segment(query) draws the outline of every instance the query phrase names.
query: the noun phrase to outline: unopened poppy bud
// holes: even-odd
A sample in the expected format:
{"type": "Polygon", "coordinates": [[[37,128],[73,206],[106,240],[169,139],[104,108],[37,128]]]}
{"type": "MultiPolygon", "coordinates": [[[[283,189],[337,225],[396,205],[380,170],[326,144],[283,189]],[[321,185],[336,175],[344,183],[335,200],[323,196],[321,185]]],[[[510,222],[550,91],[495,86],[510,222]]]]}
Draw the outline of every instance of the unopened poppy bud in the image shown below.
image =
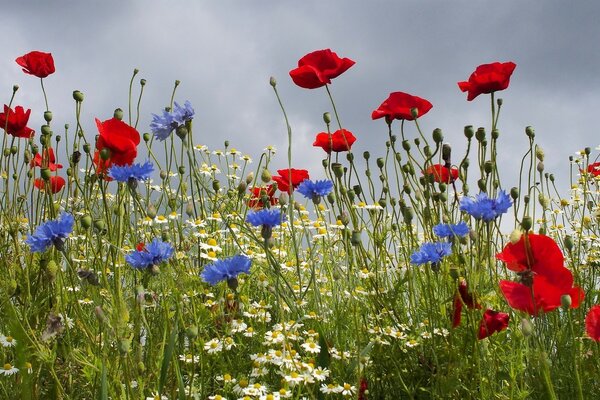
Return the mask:
{"type": "Polygon", "coordinates": [[[185,173],[185,166],[182,165],[178,167],[178,172],[180,175],[184,175],[185,173]]]}
{"type": "Polygon", "coordinates": [[[540,161],[544,161],[545,155],[544,151],[543,150],[540,146],[536,146],[535,151],[536,158],[540,161]]]}
{"type": "Polygon", "coordinates": [[[125,213],[125,209],[123,205],[118,205],[114,207],[113,208],[113,213],[118,216],[123,216],[125,213]]]}
{"type": "Polygon", "coordinates": [[[591,149],[590,147],[586,147],[584,150],[584,152],[588,157],[591,153],[591,149]]]}
{"type": "Polygon", "coordinates": [[[83,149],[86,154],[89,154],[91,150],[91,145],[89,143],[85,143],[83,146],[83,149]]]}
{"type": "Polygon", "coordinates": [[[104,148],[100,151],[100,155],[101,159],[105,161],[109,159],[111,154],[110,150],[108,148],[104,148]]]}
{"type": "Polygon", "coordinates": [[[484,170],[486,174],[491,174],[493,170],[494,165],[493,162],[488,160],[489,161],[485,161],[484,166],[484,170]]]}
{"type": "Polygon", "coordinates": [[[531,229],[533,225],[533,221],[532,217],[528,216],[524,216],[521,222],[521,227],[523,230],[523,231],[527,232],[531,229]]]}
{"type": "Polygon", "coordinates": [[[195,205],[191,202],[188,202],[186,205],[185,212],[188,217],[191,217],[195,215],[194,206],[195,205]]]}
{"type": "Polygon", "coordinates": [[[501,107],[503,103],[503,99],[502,98],[498,98],[497,101],[496,100],[498,106],[501,107]]]}
{"type": "Polygon", "coordinates": [[[245,179],[246,184],[251,184],[253,182],[254,178],[254,174],[251,170],[251,172],[249,172],[245,179]]]}
{"type": "Polygon", "coordinates": [[[61,140],[61,135],[57,135],[55,139],[58,144],[61,140]]]}
{"type": "Polygon", "coordinates": [[[77,90],[74,90],[72,96],[73,94],[73,99],[77,102],[82,102],[84,99],[84,95],[81,91],[77,90]]]}
{"type": "MultiPolygon", "coordinates": [[[[287,205],[289,201],[289,197],[288,193],[284,192],[280,192],[282,193],[279,196],[279,204],[283,206],[287,205]]],[[[267,200],[268,202],[268,199],[267,200]]]]}
{"type": "Polygon", "coordinates": [[[549,206],[550,201],[549,197],[545,195],[542,193],[540,193],[538,197],[539,204],[544,208],[542,209],[547,209],[549,206]]]}
{"type": "Polygon", "coordinates": [[[534,138],[535,137],[535,133],[534,129],[530,126],[527,126],[525,129],[525,131],[526,135],[530,138],[534,138]]]}
{"type": "Polygon", "coordinates": [[[19,85],[15,85],[17,84],[13,85],[13,93],[17,91],[18,91],[19,87],[19,85]]]}
{"type": "Polygon", "coordinates": [[[159,177],[162,179],[160,180],[165,180],[167,178],[168,174],[165,170],[161,170],[159,174],[159,177]]]}
{"type": "Polygon", "coordinates": [[[379,199],[378,203],[381,207],[385,208],[387,206],[387,202],[385,198],[380,198],[382,199],[379,199]]]}
{"type": "Polygon", "coordinates": [[[45,111],[43,117],[44,115],[44,119],[46,122],[50,122],[52,119],[52,112],[48,110],[49,111],[45,111]]]}
{"type": "Polygon", "coordinates": [[[31,160],[31,152],[28,150],[27,149],[24,153],[24,163],[28,165],[31,160]]]}
{"type": "Polygon", "coordinates": [[[71,163],[74,165],[78,164],[81,158],[81,152],[80,152],[76,150],[76,151],[73,152],[71,156],[71,163]]]}
{"type": "Polygon", "coordinates": [[[334,192],[330,192],[327,196],[327,200],[332,206],[335,202],[335,197],[333,193],[334,192]]]}
{"type": "Polygon", "coordinates": [[[351,203],[352,202],[353,202],[355,198],[355,193],[353,189],[349,189],[347,192],[347,196],[351,203]]]}
{"type": "Polygon", "coordinates": [[[272,177],[270,173],[267,168],[263,168],[261,175],[261,181],[264,183],[269,183],[272,179],[272,177]]]}
{"type": "Polygon", "coordinates": [[[346,159],[350,162],[352,162],[354,159],[354,154],[352,153],[347,153],[346,155],[346,159]]]}
{"type": "Polygon", "coordinates": [[[247,185],[245,181],[242,181],[238,184],[237,189],[239,195],[244,195],[245,192],[247,188],[247,185]]]}
{"type": "Polygon", "coordinates": [[[185,125],[179,125],[176,130],[176,134],[180,139],[184,140],[186,136],[188,133],[188,131],[185,125]]]}
{"type": "Polygon", "coordinates": [[[337,178],[341,178],[343,176],[344,170],[343,172],[343,167],[341,164],[337,163],[332,163],[332,169],[334,173],[334,174],[337,178]]]}
{"type": "Polygon", "coordinates": [[[513,200],[516,200],[519,196],[519,189],[516,187],[512,187],[510,190],[510,195],[513,200]]]}
{"type": "Polygon", "coordinates": [[[414,211],[412,207],[406,207],[403,213],[404,222],[410,225],[413,219],[414,215],[414,211]]]}
{"type": "Polygon", "coordinates": [[[17,154],[18,150],[17,146],[11,146],[10,151],[11,154],[13,155],[17,154]]]}
{"type": "Polygon", "coordinates": [[[356,230],[355,229],[352,233],[351,238],[351,244],[354,246],[356,246],[361,243],[361,232],[356,230]]]}
{"type": "Polygon", "coordinates": [[[464,134],[466,138],[470,140],[474,135],[474,129],[472,125],[468,125],[464,127],[464,134]]]}
{"type": "Polygon", "coordinates": [[[118,120],[122,120],[124,115],[123,110],[120,108],[118,108],[114,110],[113,117],[118,120]]]}
{"type": "Polygon", "coordinates": [[[276,78],[272,76],[271,76],[269,80],[269,84],[273,87],[275,88],[277,84],[276,78]]]}
{"type": "Polygon", "coordinates": [[[410,112],[412,117],[413,118],[417,119],[419,115],[418,108],[411,108],[410,112]]]}
{"type": "Polygon", "coordinates": [[[497,140],[499,137],[499,130],[495,129],[493,131],[492,129],[491,136],[493,140],[497,140]]]}
{"type": "Polygon", "coordinates": [[[523,318],[520,323],[521,331],[525,337],[528,337],[532,335],[534,331],[534,328],[532,324],[528,319],[524,318],[523,318]]]}
{"type": "Polygon", "coordinates": [[[370,156],[370,152],[369,151],[365,151],[363,154],[363,158],[366,160],[369,160],[370,156]]]}
{"type": "Polygon", "coordinates": [[[404,150],[408,152],[409,151],[410,151],[411,146],[409,141],[407,140],[403,140],[402,142],[402,146],[404,150]]]}
{"type": "Polygon", "coordinates": [[[530,196],[529,195],[525,195],[523,198],[523,200],[524,204],[528,204],[530,200],[530,196]]]}
{"type": "Polygon", "coordinates": [[[185,333],[188,338],[193,339],[197,337],[199,333],[199,331],[198,326],[194,325],[192,325],[187,328],[186,327],[185,333]]]}
{"type": "Polygon", "coordinates": [[[561,307],[562,305],[563,309],[567,309],[571,307],[572,303],[572,299],[570,295],[568,294],[563,294],[561,297],[561,307]]]}
{"type": "Polygon", "coordinates": [[[47,136],[47,135],[51,135],[52,133],[51,127],[49,125],[45,124],[46,125],[42,125],[40,130],[42,135],[47,136]]]}
{"type": "Polygon", "coordinates": [[[71,177],[72,175],[73,177],[73,169],[69,167],[70,168],[67,168],[66,172],[67,176],[71,177]]]}
{"type": "Polygon", "coordinates": [[[360,185],[354,185],[353,188],[354,193],[358,195],[360,195],[362,193],[362,189],[360,185]]]}
{"type": "Polygon", "coordinates": [[[475,135],[476,139],[480,142],[482,142],[484,139],[485,141],[486,135],[485,128],[483,127],[479,127],[476,132],[475,135]]]}
{"type": "Polygon", "coordinates": [[[438,187],[440,191],[440,192],[445,193],[447,188],[447,184],[446,184],[442,182],[441,181],[438,185],[438,187]]]}
{"type": "Polygon", "coordinates": [[[85,215],[80,219],[80,223],[83,229],[88,229],[91,227],[92,223],[92,219],[90,215],[85,215]]]}
{"type": "Polygon", "coordinates": [[[442,142],[444,138],[443,135],[442,130],[439,128],[435,128],[433,131],[432,136],[435,143],[438,144],[442,142]]]}
{"type": "Polygon", "coordinates": [[[329,125],[331,122],[331,114],[329,112],[325,112],[323,115],[323,119],[326,124],[329,125]]]}
{"type": "Polygon", "coordinates": [[[52,173],[49,169],[50,168],[42,168],[41,171],[41,175],[42,179],[46,181],[50,180],[52,173]]]}
{"type": "Polygon", "coordinates": [[[415,138],[413,141],[417,147],[420,146],[420,140],[419,138],[415,138]]]}
{"type": "Polygon", "coordinates": [[[146,212],[148,217],[152,219],[154,219],[155,218],[157,214],[157,210],[155,206],[152,204],[151,203],[148,207],[146,212]]]}
{"type": "Polygon", "coordinates": [[[429,158],[430,156],[431,158],[432,154],[430,146],[426,145],[423,149],[424,155],[429,158]]]}
{"type": "Polygon", "coordinates": [[[446,163],[450,163],[451,159],[451,146],[448,144],[443,144],[442,147],[442,158],[446,163]]]}
{"type": "Polygon", "coordinates": [[[216,179],[212,181],[212,187],[215,192],[218,192],[220,189],[220,184],[219,180],[216,180],[216,179]]]}
{"type": "Polygon", "coordinates": [[[145,132],[142,136],[145,143],[148,143],[150,141],[151,137],[150,133],[145,132]]]}
{"type": "Polygon", "coordinates": [[[146,82],[146,79],[141,79],[140,81],[140,85],[143,86],[145,86],[146,82]]]}
{"type": "Polygon", "coordinates": [[[572,236],[568,235],[564,237],[564,245],[566,249],[566,250],[570,252],[574,247],[574,241],[572,236]]]}
{"type": "Polygon", "coordinates": [[[511,232],[509,239],[512,244],[514,244],[518,243],[522,236],[523,233],[519,228],[515,229],[511,232]]]}
{"type": "Polygon", "coordinates": [[[98,231],[102,231],[105,227],[105,223],[104,220],[100,219],[96,219],[95,221],[94,219],[94,228],[98,230],[98,231]]]}
{"type": "Polygon", "coordinates": [[[482,192],[486,192],[487,188],[486,190],[487,183],[486,179],[482,179],[484,178],[477,180],[478,187],[482,192]]]}
{"type": "Polygon", "coordinates": [[[536,167],[536,170],[540,173],[542,173],[543,172],[545,167],[543,162],[541,161],[539,161],[536,167]]]}
{"type": "Polygon", "coordinates": [[[382,169],[384,166],[384,159],[380,157],[378,159],[377,157],[376,163],[378,168],[382,169]]]}

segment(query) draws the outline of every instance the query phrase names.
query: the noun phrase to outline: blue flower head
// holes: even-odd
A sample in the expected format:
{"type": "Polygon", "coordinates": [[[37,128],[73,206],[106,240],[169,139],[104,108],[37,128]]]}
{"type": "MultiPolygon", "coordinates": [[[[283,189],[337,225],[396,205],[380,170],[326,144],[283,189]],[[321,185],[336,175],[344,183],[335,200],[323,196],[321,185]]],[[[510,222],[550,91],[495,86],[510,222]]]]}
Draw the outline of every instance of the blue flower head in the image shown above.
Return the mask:
{"type": "Polygon", "coordinates": [[[303,180],[295,191],[301,193],[305,197],[314,201],[320,199],[320,197],[328,195],[332,191],[333,187],[333,182],[329,180],[318,180],[314,182],[308,179],[303,180]]]}
{"type": "Polygon", "coordinates": [[[417,251],[411,255],[411,263],[418,265],[423,265],[429,263],[433,265],[439,263],[443,257],[450,255],[452,252],[452,244],[449,242],[436,242],[434,243],[426,243],[422,244],[421,248],[417,251]]]}
{"type": "Polygon", "coordinates": [[[174,249],[172,245],[157,238],[155,238],[152,242],[146,245],[145,248],[140,251],[135,251],[125,256],[125,259],[133,268],[143,270],[149,268],[154,274],[159,272],[158,267],[161,263],[172,257],[174,253],[174,249]]]}
{"type": "Polygon", "coordinates": [[[259,211],[255,211],[247,213],[246,221],[254,226],[262,226],[261,232],[261,236],[266,240],[272,237],[272,227],[279,225],[287,219],[285,214],[282,214],[280,209],[276,208],[277,209],[263,209],[259,211]]]}
{"type": "Polygon", "coordinates": [[[151,175],[154,171],[154,165],[149,161],[147,161],[143,164],[138,164],[126,165],[122,166],[114,165],[110,168],[107,175],[119,182],[130,182],[131,180],[136,181],[149,179],[151,175]]]}
{"type": "Polygon", "coordinates": [[[171,113],[167,111],[163,111],[162,117],[152,113],[153,119],[150,125],[151,130],[155,137],[161,141],[163,141],[170,135],[172,131],[178,127],[178,123],[174,119],[171,113]]]}
{"type": "Polygon", "coordinates": [[[204,281],[214,286],[225,279],[232,290],[237,289],[237,276],[241,273],[248,273],[251,265],[251,259],[243,255],[237,255],[226,259],[218,260],[213,263],[206,266],[202,272],[201,277],[204,281]]]}
{"type": "Polygon", "coordinates": [[[453,237],[454,236],[463,237],[469,234],[469,228],[467,224],[463,221],[462,221],[457,224],[439,224],[433,227],[434,234],[441,238],[453,237]]]}
{"type": "Polygon", "coordinates": [[[25,242],[29,245],[32,252],[43,252],[53,245],[55,245],[59,251],[63,251],[64,241],[73,230],[74,218],[71,214],[63,212],[57,220],[51,220],[44,223],[37,227],[34,234],[28,236],[25,242]]]}
{"type": "Polygon", "coordinates": [[[174,102],[174,106],[173,110],[171,114],[173,119],[178,125],[182,125],[186,122],[192,120],[195,114],[195,112],[189,100],[186,100],[183,106],[181,106],[176,102],[174,102]]]}
{"type": "Polygon", "coordinates": [[[489,198],[486,193],[482,192],[477,195],[474,199],[466,197],[461,199],[460,204],[460,210],[464,211],[476,219],[488,222],[493,220],[502,214],[507,212],[512,204],[510,197],[502,190],[498,192],[498,197],[494,199],[489,198]]]}

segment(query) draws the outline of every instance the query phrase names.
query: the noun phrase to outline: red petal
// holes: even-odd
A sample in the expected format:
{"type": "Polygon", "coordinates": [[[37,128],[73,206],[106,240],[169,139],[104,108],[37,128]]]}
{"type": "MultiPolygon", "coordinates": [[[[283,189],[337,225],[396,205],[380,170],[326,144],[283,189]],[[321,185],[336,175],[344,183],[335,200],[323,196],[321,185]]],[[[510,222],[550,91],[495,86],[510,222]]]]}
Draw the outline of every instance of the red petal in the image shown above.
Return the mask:
{"type": "Polygon", "coordinates": [[[600,305],[594,305],[589,311],[585,319],[586,331],[589,337],[595,341],[600,342],[600,305]]]}

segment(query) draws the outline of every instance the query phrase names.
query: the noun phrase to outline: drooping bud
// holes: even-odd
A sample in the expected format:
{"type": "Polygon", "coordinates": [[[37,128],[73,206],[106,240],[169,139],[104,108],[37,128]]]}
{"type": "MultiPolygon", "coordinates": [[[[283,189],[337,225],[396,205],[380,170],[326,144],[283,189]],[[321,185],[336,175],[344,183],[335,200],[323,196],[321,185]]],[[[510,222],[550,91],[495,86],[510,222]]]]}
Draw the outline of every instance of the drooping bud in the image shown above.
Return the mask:
{"type": "Polygon", "coordinates": [[[444,138],[442,131],[440,128],[435,128],[433,131],[432,136],[435,143],[438,144],[442,142],[444,138]]]}
{"type": "Polygon", "coordinates": [[[84,95],[81,91],[77,90],[74,90],[72,96],[73,94],[73,99],[77,102],[82,102],[84,99],[84,95]]]}
{"type": "Polygon", "coordinates": [[[269,84],[274,88],[276,87],[277,83],[276,78],[272,76],[271,76],[269,80],[269,84]]]}
{"type": "Polygon", "coordinates": [[[525,128],[525,132],[528,137],[532,139],[533,138],[535,137],[535,133],[534,129],[530,126],[528,126],[525,128]]]}
{"type": "Polygon", "coordinates": [[[261,181],[264,183],[269,183],[272,179],[272,177],[270,173],[267,168],[263,168],[261,175],[261,181]]]}

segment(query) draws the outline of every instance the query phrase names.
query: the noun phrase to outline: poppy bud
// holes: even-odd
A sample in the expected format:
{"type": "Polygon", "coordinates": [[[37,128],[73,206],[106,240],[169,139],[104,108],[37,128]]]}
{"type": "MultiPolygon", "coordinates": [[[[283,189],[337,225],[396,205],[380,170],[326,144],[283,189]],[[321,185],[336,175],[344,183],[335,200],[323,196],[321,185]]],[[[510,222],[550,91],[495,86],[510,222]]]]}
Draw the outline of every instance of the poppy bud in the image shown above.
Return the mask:
{"type": "Polygon", "coordinates": [[[3,151],[3,155],[6,157],[8,157],[10,154],[10,150],[9,148],[5,148],[3,151]]]}
{"type": "Polygon", "coordinates": [[[334,192],[330,192],[327,196],[328,203],[329,202],[332,206],[335,202],[335,197],[333,193],[334,192]]]}
{"type": "Polygon", "coordinates": [[[381,207],[385,208],[387,206],[387,202],[385,198],[380,198],[382,199],[379,199],[378,203],[381,207]]]}
{"type": "Polygon", "coordinates": [[[354,156],[353,153],[347,153],[346,155],[346,159],[350,162],[352,162],[354,160],[354,156]]]}
{"type": "Polygon", "coordinates": [[[156,217],[157,213],[156,207],[152,204],[151,203],[148,207],[146,212],[148,217],[152,219],[153,219],[156,217]]]}
{"type": "Polygon", "coordinates": [[[140,81],[140,85],[143,86],[145,86],[146,82],[146,79],[141,79],[140,81]]]}
{"type": "Polygon", "coordinates": [[[93,225],[94,223],[94,228],[100,231],[104,230],[105,226],[105,224],[104,220],[100,219],[95,219],[93,225]]]}
{"type": "Polygon", "coordinates": [[[535,137],[535,133],[533,128],[531,126],[527,126],[525,129],[525,131],[526,135],[530,138],[534,138],[535,137]]]}
{"type": "Polygon", "coordinates": [[[483,179],[479,179],[477,183],[480,190],[480,191],[485,192],[486,192],[486,188],[487,182],[486,180],[482,178],[483,179]]]}
{"type": "Polygon", "coordinates": [[[161,180],[165,180],[167,178],[168,174],[166,171],[162,170],[161,170],[159,174],[159,178],[160,176],[161,180]]]}
{"type": "Polygon", "coordinates": [[[570,295],[569,294],[565,294],[561,296],[561,307],[562,305],[563,309],[567,309],[571,307],[572,303],[572,299],[570,295]]]}
{"type": "Polygon", "coordinates": [[[410,112],[413,119],[414,117],[414,119],[418,118],[419,115],[418,108],[414,107],[416,108],[411,108],[410,112]]]}
{"type": "Polygon", "coordinates": [[[414,211],[412,207],[406,207],[403,213],[404,222],[409,225],[410,225],[413,219],[414,215],[414,211]]]}
{"type": "Polygon", "coordinates": [[[491,174],[493,170],[494,165],[491,160],[490,162],[489,160],[484,163],[484,170],[486,173],[487,174],[491,174]]]}
{"type": "Polygon", "coordinates": [[[180,139],[184,140],[186,136],[188,133],[188,131],[185,125],[179,125],[176,130],[176,134],[180,139]]]}
{"type": "Polygon", "coordinates": [[[267,168],[263,168],[261,175],[261,181],[264,183],[268,183],[271,181],[272,177],[270,173],[267,168]]]}
{"type": "MultiPolygon", "coordinates": [[[[278,201],[279,199],[279,204],[283,206],[287,205],[289,201],[289,197],[288,193],[282,192],[279,196],[278,201]]],[[[268,197],[267,199],[267,203],[269,201],[268,197]]]]}
{"type": "Polygon", "coordinates": [[[41,176],[44,181],[49,181],[52,175],[52,172],[48,169],[50,168],[42,168],[41,171],[41,176]]]}
{"type": "Polygon", "coordinates": [[[55,139],[57,143],[60,142],[61,138],[61,135],[57,135],[55,139]]]}
{"type": "Polygon", "coordinates": [[[125,338],[120,340],[118,345],[119,351],[122,354],[120,355],[125,355],[130,351],[131,345],[131,339],[125,338]]]}
{"type": "Polygon", "coordinates": [[[370,155],[369,151],[365,151],[363,154],[363,158],[366,160],[369,160],[370,156],[370,155]]]}
{"type": "Polygon", "coordinates": [[[376,163],[378,168],[382,169],[384,166],[384,159],[380,157],[381,158],[377,158],[376,163]]]}
{"type": "Polygon", "coordinates": [[[355,193],[353,189],[349,189],[347,192],[347,196],[351,203],[352,202],[353,202],[355,198],[355,193]]]}
{"type": "Polygon", "coordinates": [[[100,155],[101,159],[105,161],[109,159],[111,154],[111,153],[109,149],[105,147],[100,151],[100,155]]]}
{"type": "Polygon", "coordinates": [[[403,140],[402,142],[402,146],[404,150],[408,152],[409,151],[410,151],[411,146],[409,141],[407,140],[403,140]]]}
{"type": "Polygon", "coordinates": [[[245,179],[246,184],[251,184],[253,182],[254,178],[254,174],[253,172],[249,172],[245,179]]]}
{"type": "Polygon", "coordinates": [[[193,339],[197,337],[199,332],[198,326],[194,325],[190,325],[185,331],[186,336],[191,339],[193,339]]]}
{"type": "Polygon", "coordinates": [[[147,133],[147,132],[142,135],[144,142],[148,143],[150,141],[151,137],[150,133],[147,133]]]}
{"type": "Polygon", "coordinates": [[[17,91],[18,91],[19,87],[19,85],[15,85],[17,84],[13,85],[13,93],[17,91]]]}
{"type": "Polygon", "coordinates": [[[516,187],[512,187],[510,190],[510,195],[513,200],[516,200],[519,196],[519,189],[516,187]]]}
{"type": "Polygon", "coordinates": [[[528,216],[524,216],[521,222],[521,226],[525,232],[529,231],[532,227],[533,223],[532,217],[528,216]]]}
{"type": "Polygon", "coordinates": [[[80,219],[80,223],[83,229],[88,229],[90,228],[92,224],[92,220],[91,216],[87,215],[85,215],[80,219]]]}
{"type": "Polygon", "coordinates": [[[495,129],[493,131],[492,129],[491,136],[493,140],[497,140],[499,137],[499,130],[495,129]]]}
{"type": "Polygon", "coordinates": [[[442,142],[444,138],[443,135],[442,130],[439,128],[435,128],[433,131],[432,136],[435,143],[438,144],[442,142]]]}
{"type": "Polygon", "coordinates": [[[470,140],[474,135],[474,129],[472,125],[468,125],[464,127],[464,134],[466,138],[470,140]]]}
{"type": "Polygon", "coordinates": [[[354,246],[356,246],[361,243],[361,232],[356,230],[355,229],[352,233],[351,238],[351,244],[354,246]]]}
{"type": "Polygon", "coordinates": [[[415,138],[413,141],[417,147],[420,146],[420,140],[419,138],[415,138]]]}
{"type": "Polygon", "coordinates": [[[77,102],[82,102],[84,99],[84,95],[81,91],[77,90],[74,90],[72,96],[73,94],[73,99],[77,102]]]}
{"type": "Polygon", "coordinates": [[[544,209],[548,209],[550,200],[547,196],[542,193],[540,193],[538,199],[539,203],[543,208],[544,209]]]}
{"type": "Polygon", "coordinates": [[[571,252],[574,246],[574,241],[572,236],[568,235],[564,237],[564,245],[567,251],[571,252]]]}
{"type": "Polygon", "coordinates": [[[91,149],[91,145],[89,143],[85,143],[83,146],[83,149],[86,154],[89,154],[91,149]]]}
{"type": "Polygon", "coordinates": [[[11,146],[10,151],[11,154],[13,155],[17,154],[18,150],[17,146],[11,146]]]}
{"type": "Polygon", "coordinates": [[[52,119],[52,112],[50,111],[45,111],[44,114],[44,119],[46,122],[50,122],[52,119]]]}
{"type": "Polygon", "coordinates": [[[451,146],[448,144],[443,144],[442,147],[442,158],[447,164],[450,163],[451,159],[451,146]]]}
{"type": "Polygon", "coordinates": [[[114,118],[120,121],[123,119],[124,114],[122,109],[120,108],[116,108],[113,114],[113,116],[114,118]]]}
{"type": "Polygon", "coordinates": [[[220,189],[220,183],[219,181],[215,179],[212,183],[212,187],[215,192],[218,192],[220,189]]]}
{"type": "Polygon", "coordinates": [[[45,124],[46,125],[42,125],[40,130],[42,134],[43,135],[45,136],[53,134],[52,133],[52,131],[49,125],[45,124]]]}
{"type": "Polygon", "coordinates": [[[344,172],[343,169],[342,165],[338,163],[333,163],[332,165],[332,169],[334,173],[334,174],[337,178],[341,178],[342,177],[344,172]]]}
{"type": "Polygon", "coordinates": [[[430,146],[426,145],[423,149],[424,155],[429,158],[432,155],[430,146]]]}
{"type": "Polygon", "coordinates": [[[513,244],[514,244],[518,243],[522,236],[523,232],[519,229],[517,228],[512,231],[509,237],[510,242],[513,244]]]}
{"type": "Polygon", "coordinates": [[[74,165],[78,164],[81,158],[81,153],[78,151],[74,151],[71,156],[71,163],[74,165]]]}
{"type": "Polygon", "coordinates": [[[323,115],[323,119],[326,124],[329,125],[331,122],[331,116],[329,112],[325,112],[323,115]]]}
{"type": "Polygon", "coordinates": [[[521,330],[524,336],[527,337],[532,335],[533,334],[534,328],[532,324],[528,319],[524,318],[522,319],[521,320],[521,330]]]}
{"type": "Polygon", "coordinates": [[[276,78],[272,76],[271,76],[269,80],[269,84],[274,88],[276,87],[277,83],[276,78]]]}
{"type": "Polygon", "coordinates": [[[184,175],[185,173],[185,166],[182,165],[178,167],[178,171],[180,175],[184,175]]]}
{"type": "Polygon", "coordinates": [[[484,141],[486,136],[485,128],[483,127],[479,127],[476,132],[475,135],[476,139],[480,142],[484,141]]]}
{"type": "Polygon", "coordinates": [[[523,198],[523,200],[524,204],[528,204],[530,200],[530,196],[529,195],[525,195],[523,198]]]}

